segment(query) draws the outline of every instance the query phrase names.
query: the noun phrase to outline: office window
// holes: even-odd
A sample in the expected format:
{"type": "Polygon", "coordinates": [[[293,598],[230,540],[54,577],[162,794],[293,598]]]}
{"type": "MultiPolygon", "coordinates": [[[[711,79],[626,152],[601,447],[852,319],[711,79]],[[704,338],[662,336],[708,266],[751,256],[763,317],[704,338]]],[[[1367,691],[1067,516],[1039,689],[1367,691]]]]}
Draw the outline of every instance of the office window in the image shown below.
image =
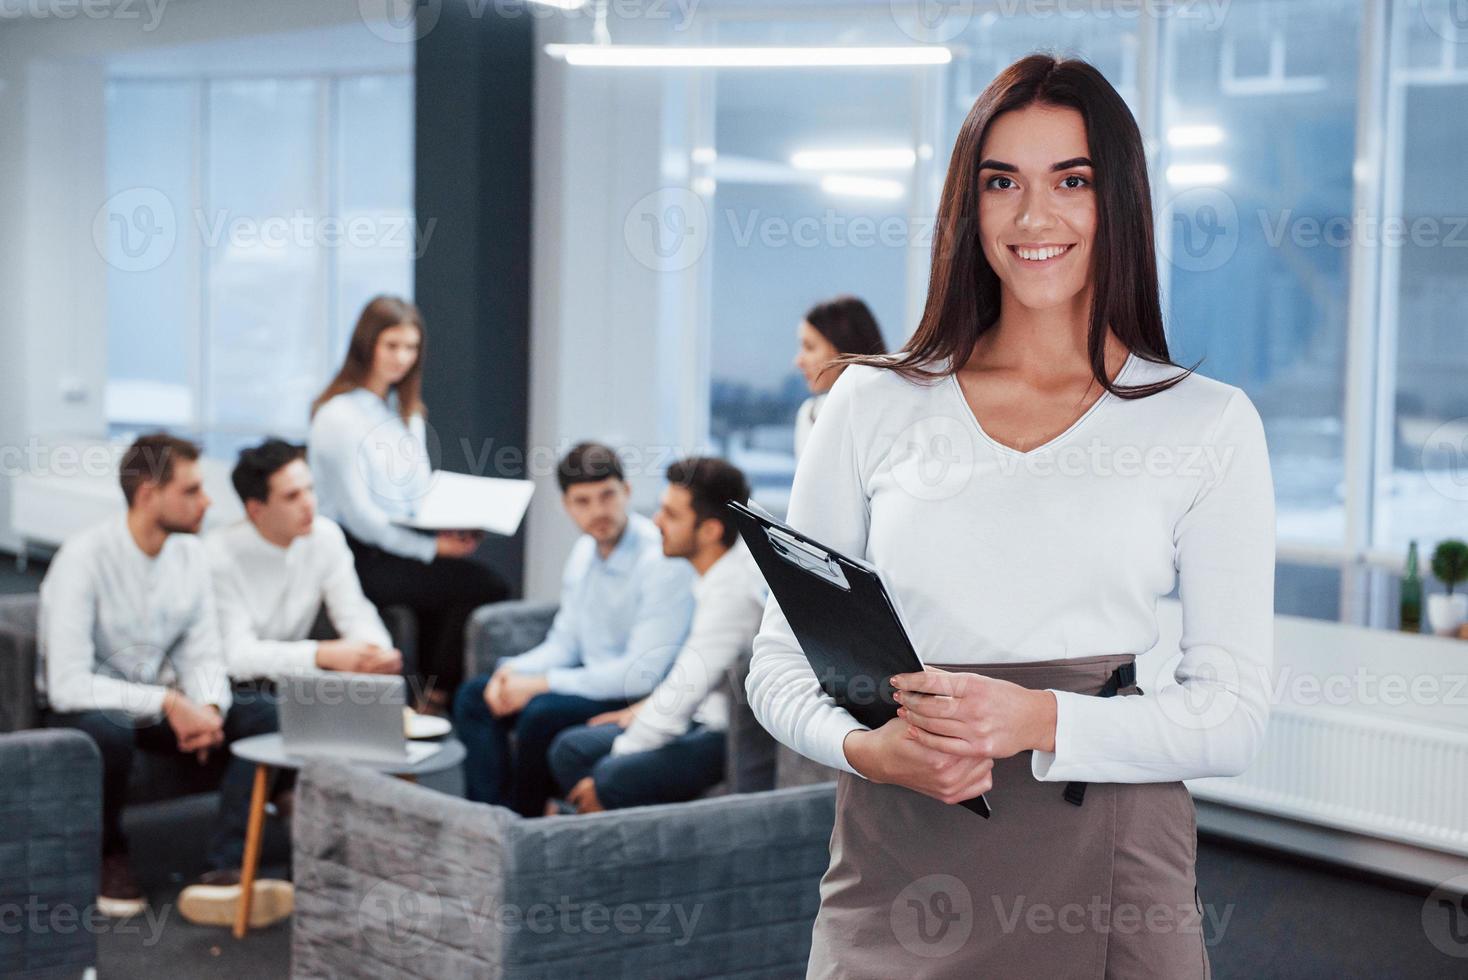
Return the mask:
{"type": "Polygon", "coordinates": [[[194,325],[197,321],[197,253],[194,239],[185,232],[194,201],[193,173],[197,86],[190,82],[143,81],[109,87],[106,94],[107,119],[106,144],[109,206],[103,218],[111,227],[93,229],[108,257],[107,296],[108,319],[107,374],[104,405],[110,423],[190,426],[198,409],[194,325]]]}
{"type": "MultiPolygon", "coordinates": [[[[793,429],[797,409],[810,392],[793,365],[799,323],[810,306],[841,294],[856,294],[872,308],[889,346],[896,346],[912,329],[906,318],[916,155],[913,106],[924,69],[885,68],[872,70],[719,71],[713,79],[715,106],[710,143],[692,149],[693,190],[702,196],[714,224],[708,256],[711,381],[710,434],[715,449],[747,472],[759,503],[783,514],[794,470],[793,429]]],[[[899,33],[892,24],[863,26],[794,23],[719,24],[719,44],[825,44],[834,32],[849,43],[884,43],[899,33]]]]}
{"type": "Polygon", "coordinates": [[[1159,201],[1158,236],[1172,359],[1188,366],[1202,358],[1201,373],[1245,388],[1264,419],[1274,470],[1280,539],[1336,547],[1344,543],[1344,414],[1350,221],[1353,211],[1358,5],[1340,0],[1312,0],[1298,4],[1234,3],[1220,28],[1181,18],[1165,25],[1163,56],[1168,72],[1161,100],[1162,159],[1154,174],[1159,201]]]}
{"type": "Polygon", "coordinates": [[[378,291],[411,295],[413,255],[412,78],[405,73],[279,78],[115,79],[108,86],[108,194],[126,194],[134,241],[115,233],[105,240],[109,261],[107,418],[114,431],[162,425],[201,436],[210,452],[226,454],[268,432],[300,439],[307,428],[309,403],[337,366],[361,306],[378,291]],[[160,245],[142,253],[143,232],[151,229],[160,245]]]}
{"type": "Polygon", "coordinates": [[[1396,155],[1386,169],[1397,178],[1385,188],[1380,255],[1383,292],[1382,327],[1393,355],[1379,381],[1391,394],[1378,402],[1391,416],[1378,431],[1386,441],[1378,449],[1373,546],[1404,555],[1409,540],[1418,539],[1425,555],[1441,537],[1468,537],[1468,333],[1462,312],[1468,307],[1468,191],[1461,178],[1464,146],[1464,106],[1468,99],[1468,24],[1452,32],[1446,4],[1426,2],[1404,5],[1396,27],[1403,35],[1405,58],[1391,71],[1389,101],[1398,117],[1399,142],[1389,151],[1396,155]]]}

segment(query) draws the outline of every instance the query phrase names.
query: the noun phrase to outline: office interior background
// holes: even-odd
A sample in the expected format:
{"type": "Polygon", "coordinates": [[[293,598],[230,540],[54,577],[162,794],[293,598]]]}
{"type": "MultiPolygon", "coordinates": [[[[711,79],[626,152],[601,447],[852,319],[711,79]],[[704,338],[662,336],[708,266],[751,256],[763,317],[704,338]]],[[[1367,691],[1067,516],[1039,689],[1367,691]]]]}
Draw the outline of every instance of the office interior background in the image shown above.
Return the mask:
{"type": "MultiPolygon", "coordinates": [[[[1398,630],[1400,584],[1411,541],[1426,565],[1437,542],[1468,537],[1468,16],[1453,0],[1214,0],[1202,2],[648,0],[530,3],[459,0],[0,0],[0,547],[37,568],[65,536],[113,506],[115,447],[159,427],[200,440],[218,476],[241,447],[270,434],[303,441],[311,401],[340,362],[358,310],[378,292],[413,297],[426,314],[431,449],[444,469],[534,479],[540,487],[521,533],[485,547],[524,597],[553,598],[574,532],[560,509],[553,463],[576,440],[595,437],[623,450],[638,510],[655,508],[666,463],[687,451],[714,451],[746,469],[760,504],[782,513],[794,470],[792,418],[808,391],[792,364],[797,324],[812,303],[844,292],[866,299],[893,348],[914,328],[925,301],[933,216],[954,136],[975,97],[1002,67],[1034,49],[1073,53],[1094,62],[1132,107],[1148,146],[1166,323],[1173,360],[1246,390],[1266,424],[1278,505],[1279,694],[1265,754],[1243,778],[1197,781],[1200,829],[1408,897],[1423,922],[1379,939],[1453,977],[1468,969],[1468,940],[1434,932],[1431,896],[1468,891],[1468,642],[1398,630]],[[872,63],[788,67],[761,61],[761,48],[872,48],[872,63]],[[704,47],[751,63],[708,67],[704,47]]],[[[221,492],[211,522],[239,516],[238,502],[221,492]]]]}

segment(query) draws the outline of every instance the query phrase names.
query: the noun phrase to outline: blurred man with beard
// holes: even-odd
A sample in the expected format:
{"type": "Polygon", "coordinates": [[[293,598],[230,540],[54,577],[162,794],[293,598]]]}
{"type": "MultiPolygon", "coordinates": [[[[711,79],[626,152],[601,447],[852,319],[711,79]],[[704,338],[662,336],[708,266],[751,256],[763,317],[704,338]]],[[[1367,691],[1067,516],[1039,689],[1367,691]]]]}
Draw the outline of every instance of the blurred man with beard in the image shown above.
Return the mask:
{"type": "Polygon", "coordinates": [[[542,815],[553,788],[547,755],[551,742],[562,730],[647,695],[666,673],[687,633],[693,610],[693,569],[686,560],[664,557],[660,532],[649,518],[628,511],[630,489],[614,450],[598,443],[581,443],[559,462],[557,475],[566,511],[582,532],[565,564],[559,609],[545,640],[533,649],[500,662],[492,675],[464,682],[457,695],[454,712],[455,727],[467,750],[465,765],[466,796],[472,800],[509,806],[527,818],[542,815]],[[513,759],[509,733],[515,732],[513,759]]]}
{"type": "MultiPolygon", "coordinates": [[[[162,433],[140,437],[121,457],[120,480],[127,511],[69,538],[54,556],[40,589],[39,640],[48,725],[81,729],[99,745],[103,769],[103,855],[99,911],[120,918],[140,913],[146,904],[135,882],[121,823],[135,751],[180,756],[190,765],[222,764],[219,814],[209,847],[205,884],[237,886],[254,766],[229,756],[228,745],[237,739],[276,730],[275,708],[260,700],[235,705],[223,659],[206,553],[197,535],[210,502],[202,483],[197,445],[162,433]]],[[[284,917],[268,883],[261,882],[261,918],[284,917]]]]}

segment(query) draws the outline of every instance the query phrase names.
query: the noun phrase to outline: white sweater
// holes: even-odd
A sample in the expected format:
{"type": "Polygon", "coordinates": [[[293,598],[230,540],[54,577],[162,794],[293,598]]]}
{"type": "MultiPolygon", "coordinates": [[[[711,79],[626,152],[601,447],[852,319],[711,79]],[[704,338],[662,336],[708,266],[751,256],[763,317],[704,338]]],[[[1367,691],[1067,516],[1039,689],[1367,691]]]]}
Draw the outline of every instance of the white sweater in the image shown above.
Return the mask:
{"type": "MultiPolygon", "coordinates": [[[[834,549],[869,560],[887,574],[921,660],[933,665],[1008,663],[1144,652],[1157,642],[1156,603],[1177,585],[1184,613],[1176,683],[1140,696],[1107,699],[1059,691],[1055,752],[1033,752],[1032,774],[1042,781],[1157,782],[1242,772],[1257,751],[1268,716],[1267,680],[1272,660],[1275,525],[1273,487],[1263,428],[1257,411],[1241,389],[1195,374],[1162,394],[1130,401],[1105,393],[1065,433],[1025,454],[1005,447],[983,432],[954,377],[926,386],[871,367],[849,367],[835,383],[797,466],[788,523],[834,549]]],[[[777,739],[818,762],[854,773],[843,752],[843,738],[861,725],[824,694],[772,596],[755,643],[747,690],[755,716],[777,739]]],[[[1118,379],[1127,385],[1168,378],[1179,371],[1130,356],[1118,379]]]]}
{"type": "Polygon", "coordinates": [[[414,516],[434,477],[423,416],[415,415],[405,422],[398,413],[395,390],[386,401],[364,387],[333,396],[318,409],[310,424],[307,453],[314,476],[319,512],[335,521],[358,540],[403,557],[431,564],[436,555],[436,538],[393,522],[414,516]]]}
{"type": "Polygon", "coordinates": [[[49,707],[56,712],[116,711],[141,720],[159,716],[168,687],[176,687],[196,703],[217,705],[223,714],[232,704],[231,690],[221,654],[220,639],[205,550],[195,534],[170,533],[156,557],[145,554],[134,541],[122,514],[70,536],[52,559],[40,588],[39,639],[42,679],[49,707]]]}
{"type": "Polygon", "coordinates": [[[355,569],[354,560],[341,529],[326,517],[316,517],[311,531],[282,548],[267,541],[247,519],[212,531],[206,538],[226,663],[231,676],[237,679],[272,677],[287,673],[316,672],[317,641],[307,639],[323,602],[335,631],[344,639],[367,642],[389,650],[394,645],[375,608],[364,596],[355,569]]]}
{"type": "Polygon", "coordinates": [[[694,721],[710,730],[727,731],[730,708],[726,694],[718,689],[725,674],[748,648],[759,627],[768,589],[760,571],[742,538],[738,538],[692,586],[696,604],[689,632],[669,672],[649,696],[629,726],[613,742],[610,754],[617,756],[658,749],[687,732],[694,721]]]}

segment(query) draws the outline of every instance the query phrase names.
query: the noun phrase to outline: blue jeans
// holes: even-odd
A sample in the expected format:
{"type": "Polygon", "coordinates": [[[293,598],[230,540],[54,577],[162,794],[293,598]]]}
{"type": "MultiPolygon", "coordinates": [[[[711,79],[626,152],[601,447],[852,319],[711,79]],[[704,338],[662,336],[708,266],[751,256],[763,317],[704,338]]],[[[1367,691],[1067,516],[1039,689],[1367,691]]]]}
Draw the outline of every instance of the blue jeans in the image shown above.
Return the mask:
{"type": "Polygon", "coordinates": [[[483,699],[489,676],[480,676],[464,682],[455,696],[453,715],[456,730],[467,751],[464,767],[466,796],[469,800],[507,806],[526,817],[541,816],[553,789],[547,758],[552,739],[564,729],[575,726],[600,713],[626,707],[627,700],[601,701],[550,692],[534,696],[518,715],[494,717],[483,699]],[[512,732],[515,744],[513,754],[510,742],[512,732]]]}
{"type": "Polygon", "coordinates": [[[689,731],[656,750],[616,756],[610,755],[611,745],[622,729],[613,723],[592,727],[583,725],[568,729],[556,737],[549,752],[551,770],[562,791],[567,792],[584,777],[591,776],[601,805],[607,809],[692,800],[722,780],[725,766],[726,733],[694,725],[689,731]]]}

